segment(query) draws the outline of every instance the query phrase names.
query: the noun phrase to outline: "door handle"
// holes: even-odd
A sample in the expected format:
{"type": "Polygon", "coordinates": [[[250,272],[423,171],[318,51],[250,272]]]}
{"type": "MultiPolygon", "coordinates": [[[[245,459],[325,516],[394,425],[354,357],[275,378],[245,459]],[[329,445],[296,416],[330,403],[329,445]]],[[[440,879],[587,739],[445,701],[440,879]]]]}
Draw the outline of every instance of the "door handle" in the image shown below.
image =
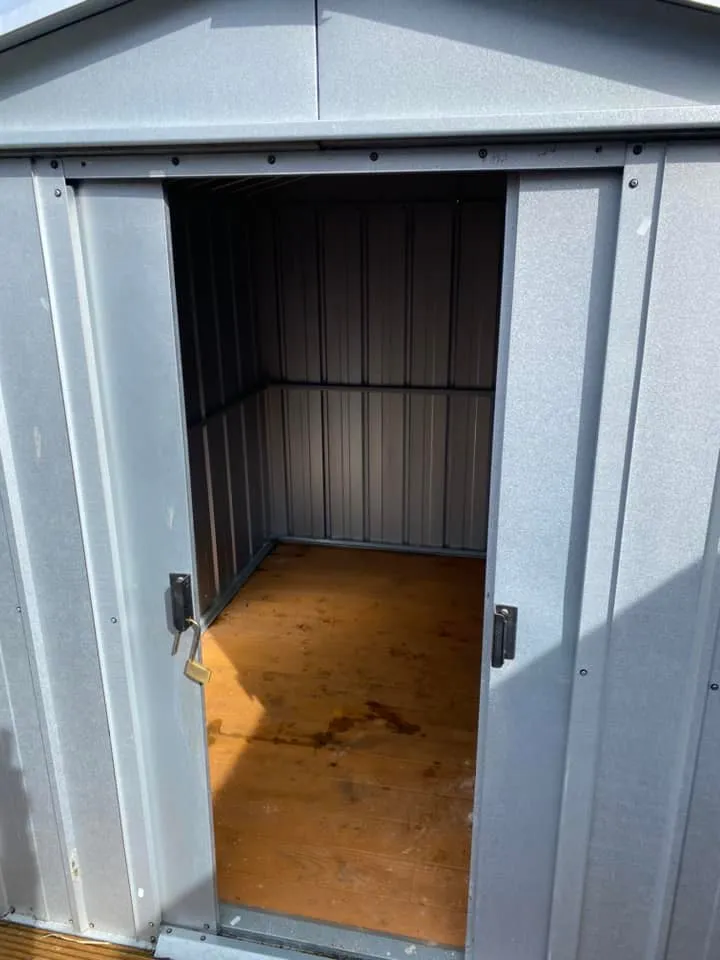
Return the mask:
{"type": "Polygon", "coordinates": [[[495,607],[493,622],[493,632],[491,656],[491,665],[495,668],[503,667],[505,660],[514,660],[516,649],[517,607],[502,604],[495,607]]]}

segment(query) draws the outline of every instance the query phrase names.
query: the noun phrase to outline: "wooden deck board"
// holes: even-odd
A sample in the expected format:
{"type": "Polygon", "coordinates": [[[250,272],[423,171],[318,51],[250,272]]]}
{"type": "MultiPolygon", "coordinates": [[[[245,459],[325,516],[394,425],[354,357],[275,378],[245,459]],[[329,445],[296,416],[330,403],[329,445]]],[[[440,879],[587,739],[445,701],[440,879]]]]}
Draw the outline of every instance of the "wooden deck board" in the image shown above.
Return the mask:
{"type": "Polygon", "coordinates": [[[152,955],[143,951],[55,933],[17,923],[0,923],[0,959],[5,960],[148,960],[152,955]]]}
{"type": "Polygon", "coordinates": [[[478,560],[285,545],[270,555],[203,639],[203,657],[213,672],[206,699],[220,899],[228,902],[457,946],[464,942],[478,702],[484,564],[478,560]]]}

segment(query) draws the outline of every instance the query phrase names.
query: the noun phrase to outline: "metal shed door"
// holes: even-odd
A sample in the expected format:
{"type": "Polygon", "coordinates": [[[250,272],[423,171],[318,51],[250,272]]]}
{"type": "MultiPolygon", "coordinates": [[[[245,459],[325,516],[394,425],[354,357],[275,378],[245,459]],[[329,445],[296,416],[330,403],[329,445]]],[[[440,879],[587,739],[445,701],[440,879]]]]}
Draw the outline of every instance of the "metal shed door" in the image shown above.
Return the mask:
{"type": "Polygon", "coordinates": [[[618,218],[620,178],[614,173],[561,172],[524,175],[509,185],[492,473],[483,675],[469,930],[469,955],[486,960],[540,960],[548,955],[548,939],[584,572],[618,218]],[[495,605],[517,607],[516,654],[501,666],[491,666],[495,605]]]}
{"type": "Polygon", "coordinates": [[[132,679],[142,738],[135,748],[143,755],[154,862],[162,917],[168,923],[196,927],[216,922],[213,846],[202,689],[182,673],[192,632],[184,633],[177,656],[171,656],[173,640],[169,619],[168,575],[172,572],[193,573],[194,555],[185,424],[168,219],[162,185],[155,183],[83,183],[76,192],[100,405],[123,598],[124,637],[132,656],[132,679]]]}

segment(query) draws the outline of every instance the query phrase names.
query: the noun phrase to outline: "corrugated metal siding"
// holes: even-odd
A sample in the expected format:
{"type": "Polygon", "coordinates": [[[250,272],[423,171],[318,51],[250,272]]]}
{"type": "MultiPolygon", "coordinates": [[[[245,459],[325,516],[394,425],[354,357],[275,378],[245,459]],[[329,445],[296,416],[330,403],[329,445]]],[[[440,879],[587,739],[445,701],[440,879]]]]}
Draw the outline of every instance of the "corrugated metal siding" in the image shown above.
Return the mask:
{"type": "Polygon", "coordinates": [[[183,374],[188,424],[188,439],[193,506],[198,586],[202,613],[207,611],[215,599],[227,590],[266,539],[263,455],[264,409],[256,393],[259,383],[251,286],[249,280],[248,237],[244,224],[218,205],[171,204],[171,213],[183,374]]]}
{"type": "Polygon", "coordinates": [[[248,561],[270,538],[291,536],[437,549],[483,551],[486,546],[486,523],[503,216],[502,202],[445,196],[423,201],[406,195],[396,201],[383,183],[384,199],[326,200],[315,183],[304,199],[262,186],[211,183],[171,189],[170,200],[189,438],[199,589],[204,612],[228,589],[248,561]]]}
{"type": "Polygon", "coordinates": [[[482,551],[486,545],[486,517],[503,211],[499,203],[436,201],[368,204],[303,204],[263,211],[254,219],[253,265],[264,375],[271,381],[292,383],[292,387],[277,386],[266,394],[272,535],[352,540],[383,544],[482,551]]]}

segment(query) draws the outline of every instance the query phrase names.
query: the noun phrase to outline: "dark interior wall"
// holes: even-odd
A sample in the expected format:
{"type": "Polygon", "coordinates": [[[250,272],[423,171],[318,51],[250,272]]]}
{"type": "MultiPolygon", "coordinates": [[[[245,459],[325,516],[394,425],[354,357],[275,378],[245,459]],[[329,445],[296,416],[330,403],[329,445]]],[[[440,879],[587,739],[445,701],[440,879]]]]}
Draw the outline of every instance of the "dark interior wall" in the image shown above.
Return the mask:
{"type": "Polygon", "coordinates": [[[226,207],[215,202],[170,203],[182,366],[188,426],[189,461],[192,490],[199,594],[203,613],[227,590],[268,537],[265,495],[264,453],[265,417],[250,284],[247,226],[226,207]]]}
{"type": "Polygon", "coordinates": [[[291,536],[479,553],[485,549],[505,186],[500,177],[402,177],[348,177],[177,184],[169,191],[187,412],[199,585],[204,611],[226,591],[266,540],[291,536]]]}
{"type": "Polygon", "coordinates": [[[274,534],[480,551],[486,546],[486,511],[503,219],[503,207],[493,200],[391,200],[362,203],[298,203],[259,211],[254,221],[253,260],[263,372],[270,381],[294,385],[267,393],[270,526],[274,534]]]}

